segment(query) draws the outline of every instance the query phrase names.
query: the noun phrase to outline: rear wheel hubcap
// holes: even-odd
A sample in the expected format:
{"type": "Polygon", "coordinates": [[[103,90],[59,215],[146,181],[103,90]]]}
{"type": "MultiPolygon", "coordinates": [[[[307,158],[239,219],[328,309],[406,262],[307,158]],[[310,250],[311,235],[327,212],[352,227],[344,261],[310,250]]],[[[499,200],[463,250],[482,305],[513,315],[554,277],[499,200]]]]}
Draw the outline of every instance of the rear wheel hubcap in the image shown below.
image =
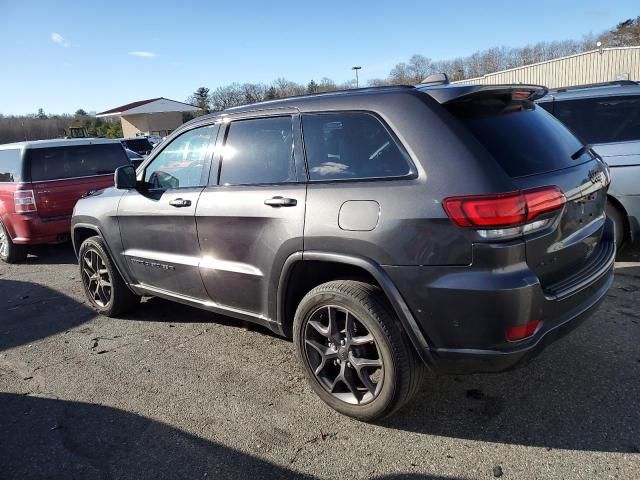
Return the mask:
{"type": "Polygon", "coordinates": [[[349,404],[362,405],[372,402],[380,393],[384,378],[384,367],[378,346],[372,334],[356,316],[346,308],[332,305],[321,307],[309,315],[304,330],[304,352],[308,364],[321,386],[334,397],[349,404]]]}

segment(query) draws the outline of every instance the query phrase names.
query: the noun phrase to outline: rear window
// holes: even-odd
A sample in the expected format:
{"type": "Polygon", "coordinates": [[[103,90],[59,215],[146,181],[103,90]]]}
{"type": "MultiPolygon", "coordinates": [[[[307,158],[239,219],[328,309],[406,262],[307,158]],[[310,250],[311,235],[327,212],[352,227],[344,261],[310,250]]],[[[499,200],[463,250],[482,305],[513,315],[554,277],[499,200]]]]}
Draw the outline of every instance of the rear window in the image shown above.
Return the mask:
{"type": "Polygon", "coordinates": [[[569,167],[590,159],[590,155],[586,154],[574,161],[571,157],[582,148],[581,142],[563,125],[545,110],[528,101],[514,102],[496,96],[475,101],[459,102],[448,105],[449,110],[458,118],[510,176],[517,177],[548,172],[569,167]]]}
{"type": "Polygon", "coordinates": [[[30,167],[31,181],[41,181],[112,174],[117,167],[129,164],[129,160],[120,144],[113,143],[111,144],[94,144],[74,146],[56,147],[33,149],[28,150],[27,156],[30,167]]]}
{"type": "Polygon", "coordinates": [[[125,147],[131,150],[136,152],[136,153],[145,155],[149,153],[153,149],[153,145],[149,141],[148,139],[143,137],[138,139],[123,140],[122,142],[125,147]]]}
{"type": "Polygon", "coordinates": [[[617,96],[572,100],[554,101],[554,115],[566,125],[580,138],[585,142],[592,144],[627,141],[640,140],[640,96],[617,96]]]}
{"type": "Polygon", "coordinates": [[[7,149],[5,150],[0,150],[0,182],[19,182],[21,179],[21,172],[20,149],[7,149]]]}

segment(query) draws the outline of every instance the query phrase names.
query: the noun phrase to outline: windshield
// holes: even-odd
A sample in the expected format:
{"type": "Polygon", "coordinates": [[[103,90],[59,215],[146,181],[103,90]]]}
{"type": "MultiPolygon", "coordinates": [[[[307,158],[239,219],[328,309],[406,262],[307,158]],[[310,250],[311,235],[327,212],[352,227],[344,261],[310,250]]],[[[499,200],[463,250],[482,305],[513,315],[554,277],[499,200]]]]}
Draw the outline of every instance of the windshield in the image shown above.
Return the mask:
{"type": "Polygon", "coordinates": [[[40,148],[28,150],[27,157],[31,174],[31,181],[41,181],[81,177],[112,174],[117,167],[129,164],[129,161],[121,145],[116,143],[108,144],[92,144],[73,146],[40,148]]]}

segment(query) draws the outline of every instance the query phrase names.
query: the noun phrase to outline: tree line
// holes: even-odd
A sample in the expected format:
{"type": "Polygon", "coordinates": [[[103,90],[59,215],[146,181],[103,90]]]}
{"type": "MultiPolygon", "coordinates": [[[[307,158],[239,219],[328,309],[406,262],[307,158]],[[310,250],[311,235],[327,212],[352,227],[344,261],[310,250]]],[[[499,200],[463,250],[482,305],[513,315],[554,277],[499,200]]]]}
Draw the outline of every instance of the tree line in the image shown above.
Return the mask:
{"type": "MultiPolygon", "coordinates": [[[[373,79],[368,82],[369,86],[417,84],[430,74],[442,72],[447,74],[452,81],[468,79],[506,69],[518,67],[590,50],[597,48],[598,42],[604,47],[633,46],[640,45],[640,17],[619,22],[613,29],[597,35],[589,34],[578,40],[540,42],[520,48],[496,47],[474,53],[468,56],[446,60],[434,61],[423,54],[414,54],[406,61],[396,64],[385,78],[373,79]]],[[[200,107],[203,113],[221,111],[234,106],[299,95],[327,92],[355,87],[355,81],[338,83],[326,77],[316,81],[312,79],[305,86],[281,77],[270,83],[234,83],[212,89],[200,86],[186,101],[200,107]]],[[[36,114],[17,116],[0,116],[0,144],[16,141],[62,137],[70,127],[85,127],[91,136],[116,138],[122,136],[120,120],[96,118],[80,108],[73,114],[47,115],[42,108],[36,114]]],[[[185,115],[185,121],[193,116],[185,115]]]]}
{"type": "Polygon", "coordinates": [[[67,114],[46,114],[41,107],[37,113],[29,115],[11,115],[7,116],[0,114],[0,144],[29,140],[60,138],[65,137],[71,127],[85,127],[91,137],[117,138],[122,137],[122,128],[119,119],[104,118],[97,118],[88,114],[84,109],[78,109],[73,115],[67,114]]]}
{"type": "MultiPolygon", "coordinates": [[[[434,61],[422,54],[413,54],[408,61],[396,64],[385,78],[372,79],[368,82],[368,86],[401,85],[412,85],[420,83],[425,77],[435,73],[446,73],[452,82],[481,76],[498,71],[532,64],[595,49],[600,41],[603,47],[631,46],[640,45],[640,16],[619,23],[612,29],[598,35],[590,34],[579,40],[572,40],[540,42],[520,48],[496,47],[474,53],[468,56],[448,60],[434,61]]],[[[271,84],[255,83],[234,83],[211,90],[205,87],[199,87],[186,101],[199,107],[205,112],[213,112],[240,105],[303,94],[324,92],[355,87],[355,81],[339,84],[326,77],[317,82],[312,79],[307,85],[299,84],[280,77],[271,84]]]]}

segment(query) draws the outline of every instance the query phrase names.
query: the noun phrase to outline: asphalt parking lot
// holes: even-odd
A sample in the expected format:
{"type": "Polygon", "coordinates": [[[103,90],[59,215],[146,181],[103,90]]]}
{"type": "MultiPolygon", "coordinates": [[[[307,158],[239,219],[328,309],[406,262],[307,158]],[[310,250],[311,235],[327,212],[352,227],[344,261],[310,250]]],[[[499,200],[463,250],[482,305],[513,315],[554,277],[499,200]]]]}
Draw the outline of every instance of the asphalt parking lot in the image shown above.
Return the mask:
{"type": "Polygon", "coordinates": [[[98,316],[85,303],[71,246],[67,244],[41,248],[22,265],[0,265],[0,478],[94,478],[105,479],[132,478],[445,478],[450,479],[501,478],[640,478],[640,250],[622,252],[617,265],[616,280],[599,312],[573,333],[554,344],[525,369],[493,375],[430,377],[416,399],[397,415],[376,425],[360,423],[331,411],[308,388],[294,357],[292,344],[257,327],[162,300],[148,299],[128,317],[116,320],[98,316]]]}

